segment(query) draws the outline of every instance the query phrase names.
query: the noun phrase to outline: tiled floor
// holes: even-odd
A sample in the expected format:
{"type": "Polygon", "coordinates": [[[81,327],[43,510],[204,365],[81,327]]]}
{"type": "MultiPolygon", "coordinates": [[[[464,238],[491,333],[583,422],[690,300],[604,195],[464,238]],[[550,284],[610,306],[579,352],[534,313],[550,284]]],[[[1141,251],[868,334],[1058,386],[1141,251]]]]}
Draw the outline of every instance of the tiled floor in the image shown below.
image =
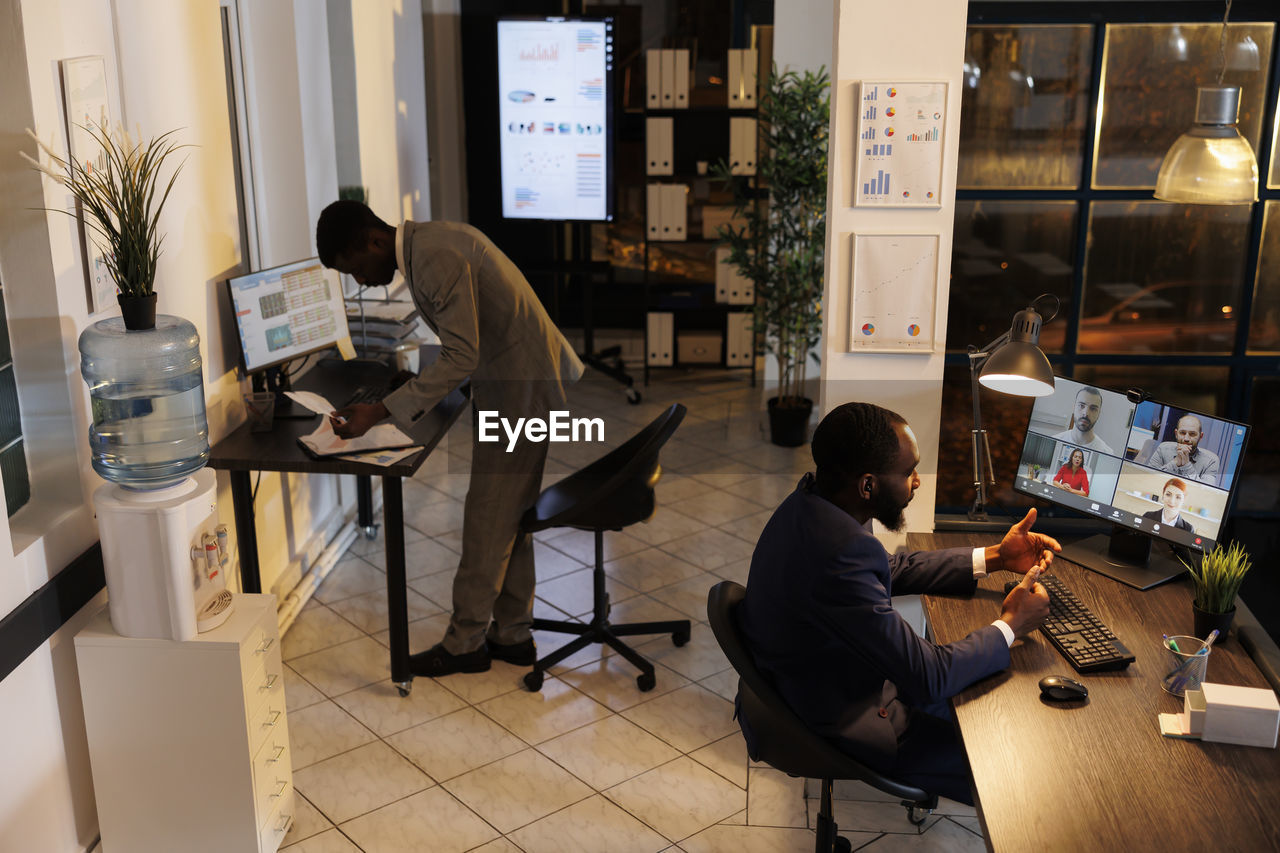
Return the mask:
{"type": "MultiPolygon", "coordinates": [[[[813,850],[815,801],[804,798],[804,782],[748,760],[731,709],[737,680],[706,625],[705,599],[708,588],[725,577],[745,583],[753,543],[771,511],[811,465],[807,446],[790,450],[767,443],[758,392],[738,373],[668,374],[646,388],[642,405],[628,406],[618,386],[590,376],[572,389],[572,415],[605,418],[607,446],[616,446],[676,400],[690,413],[663,452],[658,511],[651,521],[605,537],[613,622],[694,619],[691,642],[676,649],[668,636],[638,638],[637,645],[657,666],[657,687],[642,694],[629,665],[593,646],[555,667],[538,694],[521,685],[524,669],[497,662],[488,673],[415,680],[411,696],[401,699],[389,682],[382,542],[359,539],[318,590],[283,640],[298,811],[285,844],[292,853],[461,853],[652,851],[771,853],[813,850]]],[[[411,648],[419,651],[438,641],[447,623],[466,485],[470,428],[464,420],[405,489],[411,648]]],[[[965,851],[985,849],[973,809],[946,801],[919,834],[896,802],[864,786],[841,788],[835,817],[856,850],[965,851]]],[[[539,583],[536,615],[548,618],[580,617],[591,609],[592,534],[552,529],[536,537],[539,583]]],[[[549,483],[603,453],[601,445],[552,444],[547,469],[549,483]]],[[[542,653],[564,642],[563,634],[538,636],[542,653]]]]}

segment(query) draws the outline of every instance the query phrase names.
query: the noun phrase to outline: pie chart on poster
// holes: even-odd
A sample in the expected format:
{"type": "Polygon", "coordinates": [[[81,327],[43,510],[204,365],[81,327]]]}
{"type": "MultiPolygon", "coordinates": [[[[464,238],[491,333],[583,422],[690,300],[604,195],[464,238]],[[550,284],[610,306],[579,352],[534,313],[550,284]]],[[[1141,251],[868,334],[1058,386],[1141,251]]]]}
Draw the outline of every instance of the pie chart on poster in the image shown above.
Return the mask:
{"type": "Polygon", "coordinates": [[[874,334],[875,330],[875,326],[871,323],[867,323],[862,326],[861,330],[864,335],[870,335],[874,334]]]}
{"type": "Polygon", "coordinates": [[[912,324],[907,327],[907,331],[910,336],[915,337],[919,335],[921,330],[920,326],[916,324],[912,324]]]}

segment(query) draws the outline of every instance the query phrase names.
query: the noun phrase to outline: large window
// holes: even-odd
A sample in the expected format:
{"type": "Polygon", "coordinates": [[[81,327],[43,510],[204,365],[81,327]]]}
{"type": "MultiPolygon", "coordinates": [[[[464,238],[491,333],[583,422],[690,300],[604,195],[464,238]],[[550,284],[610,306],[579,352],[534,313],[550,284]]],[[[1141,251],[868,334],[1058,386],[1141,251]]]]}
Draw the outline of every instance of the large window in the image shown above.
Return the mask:
{"type": "MultiPolygon", "coordinates": [[[[1263,4],[1236,3],[1223,49],[1219,50],[1222,4],[1179,4],[1176,10],[1149,3],[1090,4],[1077,15],[1067,3],[1046,14],[1038,4],[971,2],[965,58],[938,489],[939,512],[963,512],[973,499],[969,431],[971,398],[966,347],[983,346],[1008,329],[1013,314],[1044,292],[1058,297],[1058,315],[1042,329],[1041,344],[1059,374],[1115,388],[1141,387],[1155,397],[1254,424],[1237,514],[1280,516],[1280,471],[1268,436],[1280,434],[1280,409],[1274,401],[1280,388],[1280,168],[1273,153],[1278,126],[1274,10],[1263,4]],[[1262,179],[1258,204],[1239,206],[1175,205],[1154,200],[1152,193],[1162,155],[1194,118],[1196,86],[1214,84],[1225,61],[1224,84],[1242,87],[1239,128],[1258,154],[1262,179]]],[[[1027,401],[983,391],[981,400],[998,482],[992,500],[1008,509],[1030,502],[1010,488],[1029,407],[1027,401]]]]}
{"type": "Polygon", "coordinates": [[[7,507],[7,513],[10,517],[30,499],[30,484],[22,434],[20,411],[9,336],[3,301],[4,295],[3,283],[0,283],[0,477],[3,483],[7,507]]]}

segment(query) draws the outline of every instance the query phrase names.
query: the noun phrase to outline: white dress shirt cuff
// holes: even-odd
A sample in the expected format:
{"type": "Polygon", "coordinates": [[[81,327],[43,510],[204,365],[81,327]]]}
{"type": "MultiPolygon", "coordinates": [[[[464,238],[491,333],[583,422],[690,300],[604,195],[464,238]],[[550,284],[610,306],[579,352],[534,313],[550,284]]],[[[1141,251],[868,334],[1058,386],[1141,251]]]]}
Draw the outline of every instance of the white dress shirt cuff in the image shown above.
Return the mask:
{"type": "Polygon", "coordinates": [[[986,577],[988,573],[985,558],[985,548],[981,547],[973,549],[973,574],[975,579],[981,579],[986,577]]]}
{"type": "Polygon", "coordinates": [[[992,624],[996,626],[1001,632],[1007,644],[1011,647],[1015,639],[1014,633],[1011,627],[1002,619],[997,619],[992,624]]]}

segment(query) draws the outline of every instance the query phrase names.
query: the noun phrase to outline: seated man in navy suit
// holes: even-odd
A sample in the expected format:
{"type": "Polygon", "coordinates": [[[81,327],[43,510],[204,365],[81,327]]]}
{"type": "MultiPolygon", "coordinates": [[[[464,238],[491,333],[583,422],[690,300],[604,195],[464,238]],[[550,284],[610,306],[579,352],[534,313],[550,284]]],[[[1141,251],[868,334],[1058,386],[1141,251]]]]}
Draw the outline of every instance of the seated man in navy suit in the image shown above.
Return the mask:
{"type": "Polygon", "coordinates": [[[905,524],[904,510],[918,485],[919,452],[915,435],[900,415],[868,403],[847,403],[830,412],[815,430],[811,449],[817,467],[778,508],[761,533],[752,561],[739,621],[756,663],[796,713],[813,729],[862,762],[889,776],[961,802],[972,803],[969,767],[946,700],[969,685],[1009,666],[1012,641],[1037,628],[1048,614],[1049,596],[1037,579],[1061,547],[1053,538],[1030,531],[1036,516],[1034,508],[994,546],[889,555],[868,529],[872,517],[894,531],[905,524]],[[998,619],[957,642],[941,646],[920,637],[892,607],[891,594],[973,592],[977,579],[997,569],[1026,574],[1005,599],[998,619]]]}

